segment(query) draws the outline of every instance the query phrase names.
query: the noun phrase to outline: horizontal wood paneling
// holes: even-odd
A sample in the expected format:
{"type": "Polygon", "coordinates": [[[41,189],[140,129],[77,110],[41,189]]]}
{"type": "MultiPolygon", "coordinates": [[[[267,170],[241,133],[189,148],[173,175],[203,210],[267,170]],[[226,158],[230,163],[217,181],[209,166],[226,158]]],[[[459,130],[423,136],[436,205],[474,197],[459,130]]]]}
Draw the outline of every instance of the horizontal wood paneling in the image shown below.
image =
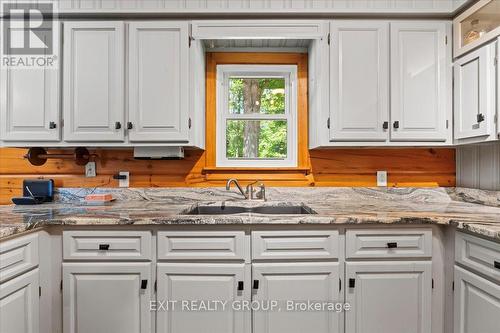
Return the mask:
{"type": "Polygon", "coordinates": [[[96,160],[98,177],[86,178],[84,174],[84,167],[78,166],[68,160],[48,160],[44,166],[36,167],[31,165],[23,157],[27,149],[11,148],[0,148],[0,204],[9,204],[11,197],[21,195],[22,180],[26,178],[53,178],[57,187],[115,187],[119,184],[112,176],[119,171],[130,171],[131,175],[130,183],[131,187],[197,187],[223,186],[228,178],[235,177],[244,181],[262,179],[270,186],[376,186],[376,170],[387,170],[389,186],[413,186],[417,187],[440,186],[455,186],[455,150],[446,148],[432,149],[425,148],[363,149],[331,149],[309,151],[310,172],[291,170],[266,171],[204,172],[205,163],[205,152],[187,149],[185,159],[172,161],[154,161],[134,160],[132,150],[128,149],[113,150],[105,149],[90,150],[99,156],[96,160]]]}

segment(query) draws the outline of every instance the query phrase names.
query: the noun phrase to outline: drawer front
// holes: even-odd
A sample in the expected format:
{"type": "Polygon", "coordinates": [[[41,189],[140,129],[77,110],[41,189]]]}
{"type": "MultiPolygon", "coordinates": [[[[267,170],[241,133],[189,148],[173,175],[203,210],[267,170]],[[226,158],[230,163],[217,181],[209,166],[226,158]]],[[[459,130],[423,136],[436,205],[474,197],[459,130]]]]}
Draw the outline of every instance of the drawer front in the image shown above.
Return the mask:
{"type": "Polygon", "coordinates": [[[338,231],[311,231],[258,231],[252,232],[252,259],[337,259],[339,254],[339,236],[338,231]]]}
{"type": "Polygon", "coordinates": [[[411,230],[402,229],[390,230],[350,230],[346,231],[346,258],[405,258],[432,257],[432,231],[428,229],[418,230],[413,229],[411,230]]]}
{"type": "Polygon", "coordinates": [[[38,266],[39,262],[38,253],[38,233],[29,235],[13,239],[0,244],[0,283],[10,279],[27,271],[38,266]]]}
{"type": "Polygon", "coordinates": [[[245,235],[244,231],[204,231],[200,232],[178,231],[166,231],[164,232],[158,232],[158,251],[157,255],[159,260],[246,260],[248,256],[246,248],[245,235]]]}
{"type": "Polygon", "coordinates": [[[469,268],[486,275],[496,280],[500,281],[500,243],[497,243],[479,238],[474,236],[458,232],[456,235],[455,244],[455,261],[469,268]]]}
{"type": "Polygon", "coordinates": [[[151,233],[148,231],[65,231],[63,234],[63,254],[64,260],[151,260],[151,233]]]}

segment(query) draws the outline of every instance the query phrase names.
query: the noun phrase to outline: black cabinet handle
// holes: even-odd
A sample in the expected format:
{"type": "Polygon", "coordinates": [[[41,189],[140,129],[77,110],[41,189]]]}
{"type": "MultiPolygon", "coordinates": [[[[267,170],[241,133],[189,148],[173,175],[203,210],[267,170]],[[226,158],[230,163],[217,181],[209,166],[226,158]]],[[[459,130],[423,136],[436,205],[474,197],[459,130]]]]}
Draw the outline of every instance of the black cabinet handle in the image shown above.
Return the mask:
{"type": "Polygon", "coordinates": [[[350,278],[349,281],[349,288],[355,288],[355,280],[354,278],[350,278]]]}
{"type": "Polygon", "coordinates": [[[500,262],[498,261],[494,261],[494,266],[496,269],[500,269],[500,262]]]}
{"type": "Polygon", "coordinates": [[[141,289],[147,289],[147,286],[148,280],[141,280],[141,289]]]}
{"type": "Polygon", "coordinates": [[[50,123],[49,121],[49,129],[55,129],[57,126],[55,122],[51,121],[50,123]]]}
{"type": "Polygon", "coordinates": [[[387,247],[390,248],[397,248],[397,246],[398,246],[396,242],[389,242],[388,244],[387,242],[387,247]]]}
{"type": "Polygon", "coordinates": [[[399,128],[399,121],[394,121],[393,126],[396,130],[397,129],[399,128]]]}
{"type": "Polygon", "coordinates": [[[110,245],[108,244],[99,244],[99,250],[109,250],[110,245]]]}
{"type": "Polygon", "coordinates": [[[239,291],[243,291],[244,289],[244,282],[242,281],[238,281],[238,285],[237,290],[239,291]]]}
{"type": "Polygon", "coordinates": [[[259,289],[259,280],[253,280],[253,289],[259,289]]]}
{"type": "Polygon", "coordinates": [[[387,130],[389,127],[389,123],[390,122],[386,121],[382,124],[384,125],[382,126],[384,130],[387,130]]]}
{"type": "Polygon", "coordinates": [[[127,129],[129,129],[129,130],[133,128],[133,126],[132,122],[128,122],[127,125],[127,129]]]}
{"type": "Polygon", "coordinates": [[[480,123],[484,121],[485,119],[484,115],[480,113],[481,114],[477,114],[477,123],[480,123]]]}
{"type": "Polygon", "coordinates": [[[122,125],[121,126],[121,122],[116,122],[115,125],[115,129],[121,129],[122,125]]]}

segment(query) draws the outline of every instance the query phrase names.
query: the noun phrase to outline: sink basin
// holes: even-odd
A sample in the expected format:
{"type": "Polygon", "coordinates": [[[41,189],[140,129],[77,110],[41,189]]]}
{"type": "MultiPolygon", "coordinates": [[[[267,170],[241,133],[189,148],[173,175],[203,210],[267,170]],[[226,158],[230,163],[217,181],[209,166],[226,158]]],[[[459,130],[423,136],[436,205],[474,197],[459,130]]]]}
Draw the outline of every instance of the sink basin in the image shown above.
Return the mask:
{"type": "Polygon", "coordinates": [[[234,214],[249,213],[260,214],[283,215],[292,215],[313,214],[317,214],[310,208],[303,205],[294,205],[272,206],[256,206],[252,207],[232,206],[219,205],[215,206],[202,205],[198,205],[193,207],[184,214],[189,215],[219,215],[234,214]]]}

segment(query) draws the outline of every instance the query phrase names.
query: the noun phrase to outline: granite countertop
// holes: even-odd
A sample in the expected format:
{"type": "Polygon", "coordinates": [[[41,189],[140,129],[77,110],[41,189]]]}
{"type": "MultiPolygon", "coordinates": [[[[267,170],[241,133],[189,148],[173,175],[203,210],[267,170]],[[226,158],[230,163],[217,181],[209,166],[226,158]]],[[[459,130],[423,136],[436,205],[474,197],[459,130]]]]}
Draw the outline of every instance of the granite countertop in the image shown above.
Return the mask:
{"type": "Polygon", "coordinates": [[[338,224],[385,223],[416,224],[423,223],[449,225],[500,241],[500,193],[459,188],[280,188],[267,188],[268,202],[255,202],[243,201],[241,195],[234,190],[230,192],[220,188],[164,188],[162,189],[59,189],[55,203],[32,206],[0,206],[0,239],[29,230],[54,225],[118,225],[199,224],[338,224]],[[317,214],[307,215],[272,215],[249,213],[229,215],[185,215],[195,205],[256,206],[298,205],[307,205],[317,214]],[[88,193],[111,193],[117,200],[111,204],[103,206],[86,205],[81,199],[88,193]]]}

